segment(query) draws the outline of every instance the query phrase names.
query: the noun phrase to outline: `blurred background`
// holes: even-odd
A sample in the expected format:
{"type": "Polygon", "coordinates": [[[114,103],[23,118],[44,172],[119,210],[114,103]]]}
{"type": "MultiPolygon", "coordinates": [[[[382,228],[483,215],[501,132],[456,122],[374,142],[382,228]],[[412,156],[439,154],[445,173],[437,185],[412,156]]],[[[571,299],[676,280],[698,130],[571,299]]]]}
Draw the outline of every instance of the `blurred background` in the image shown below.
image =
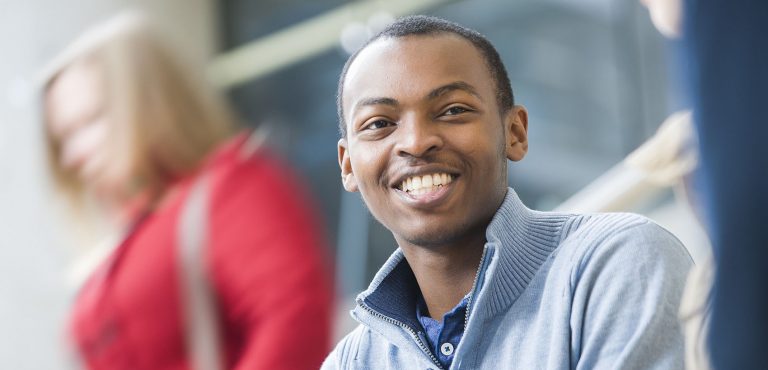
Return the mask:
{"type": "MultiPolygon", "coordinates": [[[[522,162],[510,165],[510,183],[530,208],[553,210],[612,169],[655,132],[668,115],[686,106],[675,87],[677,73],[669,65],[671,46],[652,26],[646,10],[635,0],[391,0],[387,1],[311,0],[32,0],[22,1],[0,0],[0,249],[0,367],[11,369],[65,369],[69,359],[62,328],[75,287],[66,280],[70,269],[84,251],[74,247],[45,173],[37,78],[46,63],[91,24],[127,7],[140,8],[155,16],[175,45],[191,62],[205,67],[214,83],[225,91],[248,125],[269,128],[271,144],[299,171],[322,211],[335,258],[340,311],[352,305],[351,295],[365,288],[376,270],[396,247],[393,237],[368,214],[358,195],[345,193],[340,185],[336,151],[338,137],[335,101],[337,78],[348,55],[370,35],[398,16],[415,13],[430,14],[453,20],[484,33],[498,49],[508,69],[518,103],[526,106],[530,114],[530,153],[522,162]]],[[[626,208],[647,215],[673,231],[690,248],[695,259],[707,245],[687,208],[679,206],[671,188],[644,189],[626,208]]]]}

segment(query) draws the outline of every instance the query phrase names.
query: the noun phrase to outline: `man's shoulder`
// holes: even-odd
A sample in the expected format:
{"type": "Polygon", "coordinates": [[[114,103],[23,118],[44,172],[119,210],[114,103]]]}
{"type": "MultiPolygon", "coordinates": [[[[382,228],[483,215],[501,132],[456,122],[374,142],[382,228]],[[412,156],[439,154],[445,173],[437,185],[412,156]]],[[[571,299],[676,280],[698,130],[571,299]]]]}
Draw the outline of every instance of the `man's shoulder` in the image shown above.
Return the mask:
{"type": "Polygon", "coordinates": [[[596,239],[600,237],[608,237],[616,233],[631,231],[649,224],[653,227],[660,227],[644,216],[635,213],[619,212],[610,212],[608,213],[589,213],[573,214],[565,228],[565,237],[572,237],[596,239]]]}
{"type": "MultiPolygon", "coordinates": [[[[567,292],[567,305],[547,304],[546,307],[565,307],[568,312],[558,311],[567,318],[567,328],[576,330],[572,334],[581,350],[574,356],[587,367],[626,367],[635,356],[654,358],[653,363],[678,364],[681,359],[678,352],[682,345],[682,336],[677,325],[677,310],[687,274],[693,263],[686,249],[674,235],[648,218],[630,213],[576,214],[567,229],[550,269],[553,283],[559,284],[558,295],[545,295],[551,301],[563,298],[563,291],[567,292]],[[615,351],[599,352],[608,344],[621,343],[615,351]]],[[[677,368],[677,366],[655,365],[659,368],[677,368]]]]}
{"type": "Polygon", "coordinates": [[[678,266],[688,268],[692,265],[692,260],[685,246],[670,232],[650,219],[641,215],[630,213],[593,213],[576,215],[566,227],[561,245],[564,253],[570,254],[572,258],[579,261],[579,270],[583,270],[599,261],[601,265],[605,263],[628,263],[655,260],[665,260],[667,265],[678,266]]]}
{"type": "Polygon", "coordinates": [[[630,244],[647,242],[652,240],[676,247],[683,247],[681,242],[670,232],[647,217],[638,214],[637,213],[590,213],[573,215],[564,228],[563,237],[563,243],[578,241],[578,245],[595,246],[608,243],[615,243],[621,240],[630,244]]]}

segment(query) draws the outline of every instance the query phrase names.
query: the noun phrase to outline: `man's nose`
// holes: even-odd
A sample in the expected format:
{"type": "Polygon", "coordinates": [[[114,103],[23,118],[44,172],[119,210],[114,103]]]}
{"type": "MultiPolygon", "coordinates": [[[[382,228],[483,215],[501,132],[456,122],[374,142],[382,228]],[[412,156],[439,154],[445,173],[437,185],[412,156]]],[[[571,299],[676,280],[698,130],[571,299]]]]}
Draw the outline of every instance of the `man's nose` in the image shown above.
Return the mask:
{"type": "Polygon", "coordinates": [[[410,157],[422,157],[439,150],[443,146],[444,142],[437,123],[427,118],[414,116],[410,116],[403,119],[400,123],[396,146],[397,152],[399,156],[410,157]]]}

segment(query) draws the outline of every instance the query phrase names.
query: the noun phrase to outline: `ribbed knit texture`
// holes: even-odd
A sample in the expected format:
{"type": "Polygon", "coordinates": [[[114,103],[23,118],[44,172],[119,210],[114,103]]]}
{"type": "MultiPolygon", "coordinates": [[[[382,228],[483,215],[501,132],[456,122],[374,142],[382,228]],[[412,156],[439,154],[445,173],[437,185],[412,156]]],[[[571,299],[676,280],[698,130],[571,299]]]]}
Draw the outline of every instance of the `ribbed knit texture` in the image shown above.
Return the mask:
{"type": "Polygon", "coordinates": [[[489,280],[484,290],[487,301],[481,307],[483,316],[492,316],[507,309],[519,296],[526,288],[543,263],[557,247],[560,242],[560,232],[564,224],[572,217],[564,214],[537,212],[526,208],[519,200],[515,192],[510,189],[506,200],[493,219],[486,232],[487,247],[493,249],[499,261],[495,264],[499,266],[493,279],[489,280]]]}
{"type": "MultiPolygon", "coordinates": [[[[582,215],[532,211],[524,206],[513,190],[509,189],[506,198],[486,230],[486,259],[469,308],[469,320],[462,339],[455,351],[452,369],[682,369],[682,336],[677,320],[677,311],[686,275],[692,262],[685,248],[667,231],[641,216],[621,213],[582,215]]],[[[351,315],[362,324],[344,339],[326,361],[322,369],[415,369],[440,368],[418,344],[423,335],[415,317],[415,277],[398,248],[375,276],[369,288],[358,296],[358,306],[351,315]]]]}

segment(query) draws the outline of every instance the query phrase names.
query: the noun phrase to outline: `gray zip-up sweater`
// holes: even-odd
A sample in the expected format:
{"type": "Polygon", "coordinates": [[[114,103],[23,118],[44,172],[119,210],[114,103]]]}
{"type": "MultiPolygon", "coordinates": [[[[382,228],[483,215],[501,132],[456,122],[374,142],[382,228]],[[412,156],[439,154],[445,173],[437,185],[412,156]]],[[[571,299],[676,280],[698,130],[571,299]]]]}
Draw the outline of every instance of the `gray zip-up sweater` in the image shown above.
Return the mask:
{"type": "MultiPolygon", "coordinates": [[[[683,369],[683,338],[677,319],[677,313],[684,282],[692,261],[683,245],[667,231],[642,216],[621,213],[580,215],[533,211],[523,205],[513,190],[509,189],[506,198],[486,231],[487,241],[479,273],[470,300],[464,334],[455,352],[452,369],[683,369]]],[[[441,369],[428,348],[423,331],[416,318],[417,283],[408,264],[399,248],[377,273],[368,289],[357,297],[357,306],[350,314],[362,324],[343,339],[325,361],[322,369],[441,369]]]]}

